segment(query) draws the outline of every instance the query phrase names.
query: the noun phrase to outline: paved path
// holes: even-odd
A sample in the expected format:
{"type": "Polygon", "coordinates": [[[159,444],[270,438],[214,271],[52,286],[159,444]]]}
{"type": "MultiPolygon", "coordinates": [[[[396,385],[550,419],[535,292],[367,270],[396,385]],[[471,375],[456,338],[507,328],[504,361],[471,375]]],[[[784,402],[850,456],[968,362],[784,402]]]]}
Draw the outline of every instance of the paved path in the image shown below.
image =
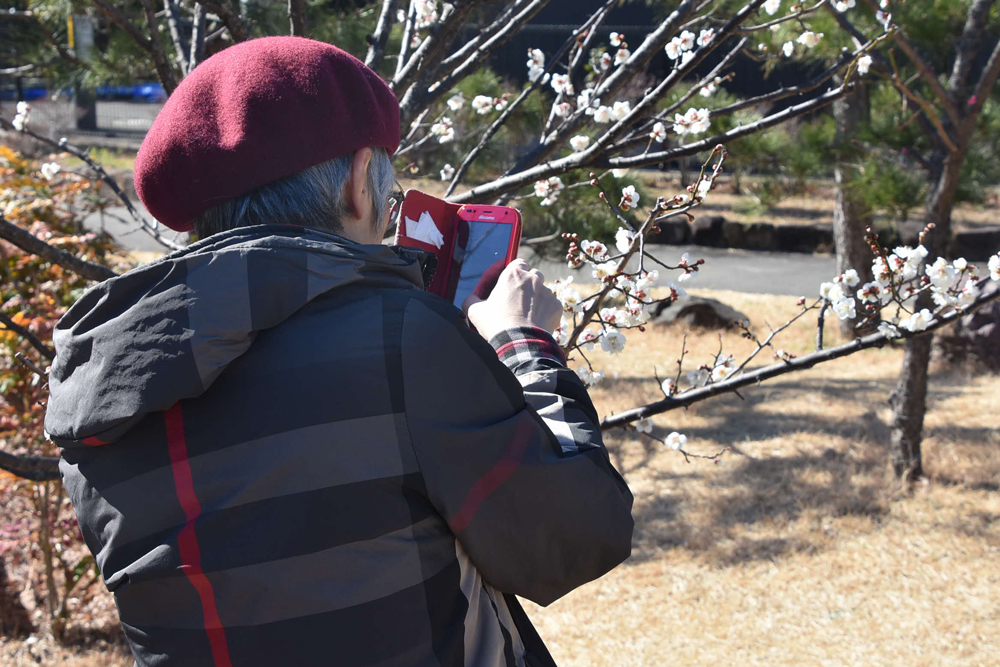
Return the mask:
{"type": "MultiPolygon", "coordinates": [[[[714,248],[698,246],[646,245],[648,253],[666,263],[676,266],[683,252],[688,252],[691,259],[705,258],[705,263],[696,275],[684,287],[730,290],[744,292],[809,297],[817,295],[820,283],[830,280],[836,273],[836,262],[833,256],[796,253],[763,252],[714,248]]],[[[584,269],[577,270],[569,269],[565,262],[536,259],[530,251],[522,251],[522,256],[542,271],[547,280],[574,275],[577,282],[592,282],[590,270],[584,269]]],[[[661,285],[672,273],[675,277],[680,272],[671,272],[660,269],[661,285]]],[[[647,268],[655,268],[655,264],[647,263],[647,268]]]]}
{"type": "MultiPolygon", "coordinates": [[[[697,276],[684,286],[689,287],[796,296],[813,296],[817,294],[820,283],[831,279],[835,274],[835,260],[832,256],[791,253],[762,252],[713,248],[698,246],[651,245],[646,247],[652,255],[669,264],[676,264],[683,252],[688,252],[692,259],[702,258],[706,260],[697,276]]],[[[89,229],[100,230],[102,226],[124,246],[130,250],[146,252],[166,252],[163,247],[132,223],[122,223],[113,216],[128,220],[128,215],[123,207],[109,209],[109,215],[102,217],[96,213],[85,218],[84,225],[89,229]]],[[[547,280],[573,275],[578,282],[592,281],[589,270],[571,270],[563,261],[539,260],[530,249],[524,248],[521,255],[544,273],[547,280]]],[[[174,233],[164,227],[164,236],[174,238],[174,233]]],[[[660,271],[663,276],[672,272],[660,271]]]]}

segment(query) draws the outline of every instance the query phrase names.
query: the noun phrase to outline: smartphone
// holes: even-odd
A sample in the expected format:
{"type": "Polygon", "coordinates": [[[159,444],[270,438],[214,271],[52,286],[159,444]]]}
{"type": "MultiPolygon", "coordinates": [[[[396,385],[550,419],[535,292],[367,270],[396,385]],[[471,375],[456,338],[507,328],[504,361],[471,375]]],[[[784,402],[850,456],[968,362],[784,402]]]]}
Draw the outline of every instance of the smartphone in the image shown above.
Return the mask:
{"type": "Polygon", "coordinates": [[[454,305],[460,307],[469,295],[474,294],[485,299],[493,289],[501,272],[517,255],[521,231],[521,219],[518,210],[509,207],[482,205],[464,205],[457,212],[457,226],[453,256],[453,265],[458,269],[452,273],[453,284],[449,289],[454,305]]]}
{"type": "Polygon", "coordinates": [[[516,257],[521,235],[521,217],[518,210],[510,207],[471,204],[463,205],[451,203],[412,189],[407,192],[402,205],[395,240],[396,245],[415,247],[437,255],[438,266],[435,276],[427,290],[460,307],[469,295],[474,293],[484,299],[488,296],[504,267],[516,257]]]}

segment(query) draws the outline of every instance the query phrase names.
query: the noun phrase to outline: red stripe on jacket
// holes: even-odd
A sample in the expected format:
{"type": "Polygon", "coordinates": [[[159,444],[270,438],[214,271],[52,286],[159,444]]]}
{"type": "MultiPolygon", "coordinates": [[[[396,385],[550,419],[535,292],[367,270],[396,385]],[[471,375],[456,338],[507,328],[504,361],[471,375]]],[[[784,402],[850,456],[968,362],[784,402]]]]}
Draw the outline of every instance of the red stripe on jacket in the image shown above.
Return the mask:
{"type": "Polygon", "coordinates": [[[202,510],[194,490],[192,473],[188,457],[181,404],[179,402],[164,412],[168,445],[177,496],[188,521],[180,532],[178,538],[178,545],[183,569],[188,579],[195,588],[201,601],[205,628],[216,667],[232,667],[224,630],[218,611],[212,585],[201,569],[200,551],[194,525],[202,510]]]}
{"type": "Polygon", "coordinates": [[[500,460],[484,475],[473,485],[459,509],[448,523],[453,532],[458,533],[465,529],[471,522],[483,501],[505,481],[519,466],[521,462],[532,432],[533,423],[530,417],[525,414],[521,418],[516,428],[515,434],[500,460]]]}

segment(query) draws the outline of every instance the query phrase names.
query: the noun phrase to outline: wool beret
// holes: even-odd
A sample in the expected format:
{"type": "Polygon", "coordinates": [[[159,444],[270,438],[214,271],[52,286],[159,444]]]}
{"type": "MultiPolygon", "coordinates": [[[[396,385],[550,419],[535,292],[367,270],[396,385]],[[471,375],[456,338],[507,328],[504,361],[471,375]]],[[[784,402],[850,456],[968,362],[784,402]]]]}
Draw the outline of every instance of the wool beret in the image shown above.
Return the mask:
{"type": "Polygon", "coordinates": [[[176,88],[153,123],[138,152],[134,169],[135,192],[155,219],[176,231],[190,231],[195,217],[210,208],[266,184],[363,147],[383,147],[392,155],[399,146],[400,137],[398,100],[383,80],[355,57],[330,44],[297,37],[268,37],[241,42],[214,55],[195,68],[176,88]]]}

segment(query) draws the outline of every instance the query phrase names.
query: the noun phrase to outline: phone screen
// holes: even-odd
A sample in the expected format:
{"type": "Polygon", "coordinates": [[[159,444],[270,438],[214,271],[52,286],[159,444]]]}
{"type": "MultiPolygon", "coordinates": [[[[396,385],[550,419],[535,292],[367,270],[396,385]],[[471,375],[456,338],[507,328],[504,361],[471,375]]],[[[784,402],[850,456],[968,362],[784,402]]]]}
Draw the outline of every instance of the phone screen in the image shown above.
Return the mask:
{"type": "Polygon", "coordinates": [[[468,234],[459,233],[457,238],[467,238],[463,248],[459,245],[455,247],[454,259],[460,266],[460,271],[456,286],[454,304],[460,308],[466,298],[475,291],[480,282],[490,283],[490,289],[505,266],[513,225],[488,222],[463,220],[459,223],[467,229],[468,234]]]}

